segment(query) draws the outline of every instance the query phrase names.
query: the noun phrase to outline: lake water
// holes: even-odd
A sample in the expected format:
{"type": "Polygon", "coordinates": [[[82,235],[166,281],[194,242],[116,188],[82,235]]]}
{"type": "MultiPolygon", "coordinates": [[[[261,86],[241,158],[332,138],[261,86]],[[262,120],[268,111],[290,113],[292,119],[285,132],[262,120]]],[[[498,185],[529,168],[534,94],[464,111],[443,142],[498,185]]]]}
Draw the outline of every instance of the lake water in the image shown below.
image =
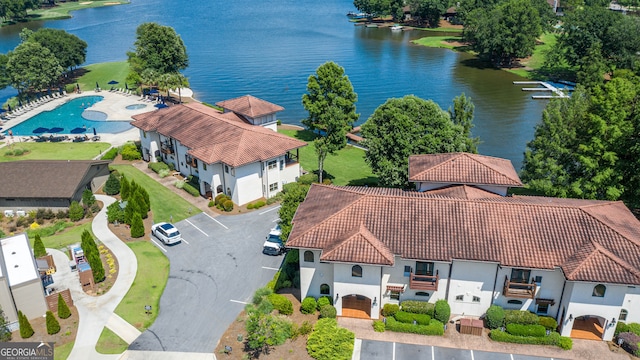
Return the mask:
{"type": "MultiPolygon", "coordinates": [[[[210,103],[248,94],[256,96],[285,107],[279,118],[285,123],[298,124],[307,114],[301,104],[308,77],[324,62],[333,61],[344,67],[358,95],[357,110],[361,115],[359,124],[363,123],[375,109],[389,98],[411,94],[436,101],[443,109],[447,109],[453,98],[463,92],[472,98],[476,109],[474,135],[481,138],[480,153],[511,159],[519,169],[526,142],[532,138],[534,125],[539,121],[546,102],[532,99],[511,82],[520,78],[503,71],[479,67],[472,57],[443,49],[431,49],[411,44],[410,40],[429,35],[421,31],[392,32],[388,29],[367,28],[350,23],[345,15],[354,8],[351,0],[314,1],[310,0],[253,0],[219,1],[192,0],[186,3],[166,0],[132,0],[132,4],[76,11],[72,19],[24,24],[0,28],[0,52],[5,53],[19,44],[19,30],[25,26],[34,29],[45,27],[63,29],[80,37],[88,43],[87,63],[124,60],[135,39],[135,29],[143,22],[151,21],[174,27],[184,40],[190,59],[190,66],[185,72],[198,99],[210,103]]],[[[13,96],[16,91],[5,90],[0,96],[13,96]]]]}

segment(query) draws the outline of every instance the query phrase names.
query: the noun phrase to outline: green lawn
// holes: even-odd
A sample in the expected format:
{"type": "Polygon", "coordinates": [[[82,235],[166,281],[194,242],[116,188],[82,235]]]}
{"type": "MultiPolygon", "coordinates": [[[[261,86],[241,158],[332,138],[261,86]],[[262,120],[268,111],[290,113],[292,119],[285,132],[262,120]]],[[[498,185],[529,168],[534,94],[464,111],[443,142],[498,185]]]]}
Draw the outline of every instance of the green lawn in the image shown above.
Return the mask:
{"type": "Polygon", "coordinates": [[[70,12],[87,8],[91,8],[114,5],[116,5],[113,3],[124,4],[130,3],[126,0],[96,0],[92,1],[68,1],[64,3],[57,2],[55,7],[50,8],[44,7],[38,10],[28,11],[28,20],[33,21],[37,20],[39,21],[44,20],[63,19],[71,17],[70,12]]]}
{"type": "Polygon", "coordinates": [[[106,327],[104,327],[99,339],[97,343],[95,348],[98,353],[105,354],[120,354],[124,352],[128,348],[128,344],[112,331],[106,327]]]}
{"type": "Polygon", "coordinates": [[[424,46],[436,48],[443,48],[460,50],[460,48],[456,48],[453,44],[461,41],[461,36],[428,36],[412,41],[413,43],[424,46]]]}
{"type": "Polygon", "coordinates": [[[117,62],[110,62],[94,64],[82,67],[87,72],[77,79],[77,83],[81,86],[81,90],[91,90],[95,89],[96,81],[102,89],[110,89],[112,85],[107,84],[112,80],[118,81],[119,83],[113,86],[116,88],[125,88],[125,80],[129,72],[129,66],[127,61],[121,61],[117,62]]]}
{"type": "MultiPolygon", "coordinates": [[[[371,171],[370,167],[365,163],[364,156],[364,150],[351,146],[348,146],[334,154],[326,157],[324,164],[324,170],[335,185],[377,185],[377,178],[371,171]]],[[[290,130],[278,129],[280,133],[308,142],[309,145],[300,149],[300,163],[304,170],[309,171],[317,171],[318,167],[317,157],[313,143],[314,134],[307,130],[290,130]]]]}
{"type": "Polygon", "coordinates": [[[57,346],[54,347],[54,360],[67,360],[73,348],[74,344],[74,342],[70,342],[63,345],[57,346]]]}
{"type": "Polygon", "coordinates": [[[175,223],[202,211],[196,207],[168,189],[142,172],[130,165],[112,165],[111,168],[118,171],[122,174],[126,176],[129,181],[134,180],[139,185],[143,186],[149,194],[154,222],[170,221],[171,215],[175,223]]]}
{"type": "Polygon", "coordinates": [[[540,43],[535,46],[532,56],[521,63],[529,69],[508,69],[507,71],[526,78],[534,79],[539,77],[537,72],[544,64],[546,53],[554,46],[557,41],[557,36],[553,33],[545,33],[540,38],[540,43]]]}
{"type": "Polygon", "coordinates": [[[110,144],[101,142],[65,143],[56,143],[44,142],[40,143],[30,142],[19,143],[0,149],[0,162],[27,160],[88,160],[92,159],[111,146],[110,144]],[[19,156],[10,156],[7,154],[17,149],[27,150],[29,152],[19,156]]]}
{"type": "MultiPolygon", "coordinates": [[[[46,248],[60,249],[64,250],[68,245],[81,242],[81,235],[86,229],[95,237],[92,232],[91,228],[92,222],[87,222],[87,223],[77,226],[70,228],[67,230],[50,236],[42,237],[41,238],[46,248]]],[[[35,235],[30,229],[28,233],[30,244],[33,248],[33,243],[35,235]]]]}
{"type": "Polygon", "coordinates": [[[138,265],[137,272],[134,282],[128,292],[115,310],[118,315],[141,331],[146,330],[155,320],[158,314],[160,298],[168,280],[170,264],[164,253],[148,241],[135,241],[126,244],[134,251],[136,256],[138,265]],[[153,310],[150,315],[146,314],[144,307],[146,305],[151,305],[153,310]]]}

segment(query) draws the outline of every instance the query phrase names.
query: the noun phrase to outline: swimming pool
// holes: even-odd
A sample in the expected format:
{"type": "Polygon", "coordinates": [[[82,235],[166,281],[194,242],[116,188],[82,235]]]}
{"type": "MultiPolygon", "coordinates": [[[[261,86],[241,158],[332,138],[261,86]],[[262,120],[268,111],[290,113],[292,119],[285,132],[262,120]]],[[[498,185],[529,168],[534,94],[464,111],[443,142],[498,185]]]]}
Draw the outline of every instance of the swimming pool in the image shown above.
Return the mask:
{"type": "Polygon", "coordinates": [[[94,128],[97,133],[119,133],[133,128],[128,121],[106,121],[106,114],[98,111],[90,110],[84,110],[98,102],[103,100],[103,96],[84,96],[69,101],[61,105],[50,111],[45,111],[11,128],[12,133],[15,135],[27,136],[34,135],[33,131],[38,128],[51,128],[58,127],[63,129],[59,134],[72,134],[71,130],[79,128],[86,128],[88,133],[92,133],[94,128]]]}

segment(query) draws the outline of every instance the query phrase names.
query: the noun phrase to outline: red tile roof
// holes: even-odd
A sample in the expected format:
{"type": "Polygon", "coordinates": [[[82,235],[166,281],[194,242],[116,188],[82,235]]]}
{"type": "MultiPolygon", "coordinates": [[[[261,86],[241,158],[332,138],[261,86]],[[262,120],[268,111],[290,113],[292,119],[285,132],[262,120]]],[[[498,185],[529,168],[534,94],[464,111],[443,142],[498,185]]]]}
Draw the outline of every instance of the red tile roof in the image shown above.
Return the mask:
{"type": "Polygon", "coordinates": [[[490,185],[516,187],[521,187],[523,184],[509,160],[469,153],[444,153],[440,154],[413,155],[409,157],[409,182],[429,182],[451,184],[490,185]]]}
{"type": "Polygon", "coordinates": [[[294,149],[306,146],[305,142],[280,134],[269,129],[248,124],[234,113],[224,113],[199,103],[188,103],[169,107],[133,116],[134,120],[131,124],[144,131],[154,131],[177,140],[183,145],[190,149],[188,153],[198,159],[208,164],[221,162],[235,167],[258,161],[263,161],[274,158],[294,149]]]}
{"type": "Polygon", "coordinates": [[[258,98],[249,95],[245,95],[234,99],[226,100],[216,103],[216,105],[232,112],[251,118],[256,118],[278,112],[285,110],[280,106],[258,98]]]}
{"type": "MultiPolygon", "coordinates": [[[[346,238],[355,239],[353,229],[363,227],[394,254],[405,258],[449,262],[456,259],[497,262],[504,266],[545,269],[562,268],[567,279],[575,281],[591,281],[640,285],[640,224],[622,202],[516,196],[512,197],[488,196],[484,198],[455,197],[459,192],[452,191],[435,193],[429,192],[403,191],[396,189],[345,187],[313,185],[304,201],[297,210],[287,245],[295,248],[332,249],[346,238]]],[[[340,262],[363,263],[379,263],[380,259],[371,249],[363,254],[355,253],[358,245],[350,244],[351,256],[345,251],[340,257],[340,262]]]]}
{"type": "Polygon", "coordinates": [[[322,261],[345,262],[393,266],[394,262],[394,256],[387,246],[379,240],[362,224],[355,228],[351,233],[347,233],[344,238],[335,242],[323,251],[320,260],[322,261]]]}

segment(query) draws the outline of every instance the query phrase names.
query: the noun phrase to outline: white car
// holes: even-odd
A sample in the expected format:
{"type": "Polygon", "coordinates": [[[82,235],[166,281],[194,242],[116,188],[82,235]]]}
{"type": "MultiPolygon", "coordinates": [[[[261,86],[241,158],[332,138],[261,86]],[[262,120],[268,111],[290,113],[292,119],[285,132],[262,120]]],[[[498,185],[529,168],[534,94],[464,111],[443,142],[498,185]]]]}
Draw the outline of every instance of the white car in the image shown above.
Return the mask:
{"type": "Polygon", "coordinates": [[[281,236],[282,232],[280,225],[281,224],[277,224],[275,227],[270,230],[269,235],[281,236]]]}
{"type": "Polygon", "coordinates": [[[152,234],[161,241],[165,244],[169,245],[181,242],[182,240],[181,235],[177,228],[173,224],[162,222],[157,224],[152,225],[151,230],[152,234]]]}

